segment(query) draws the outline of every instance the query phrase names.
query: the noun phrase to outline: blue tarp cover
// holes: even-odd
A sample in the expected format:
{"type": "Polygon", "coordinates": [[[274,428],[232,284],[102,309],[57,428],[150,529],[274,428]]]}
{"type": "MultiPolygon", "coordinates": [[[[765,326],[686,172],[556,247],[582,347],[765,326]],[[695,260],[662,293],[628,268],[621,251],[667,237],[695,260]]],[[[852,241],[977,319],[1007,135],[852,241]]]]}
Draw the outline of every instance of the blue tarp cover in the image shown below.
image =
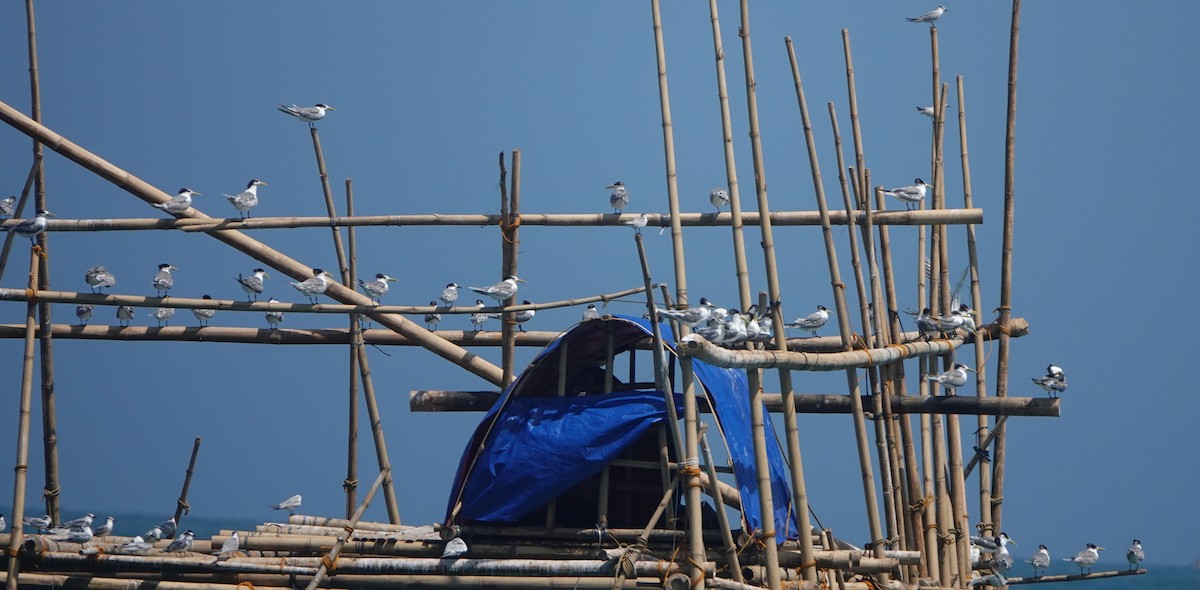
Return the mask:
{"type": "MultiPolygon", "coordinates": [[[[656,391],[626,391],[607,394],[563,397],[514,395],[524,381],[518,378],[483,419],[462,457],[447,513],[452,514],[457,499],[462,504],[457,518],[488,522],[512,522],[598,472],[649,427],[665,419],[664,395],[656,391]]],[[[707,391],[728,446],[742,503],[744,524],[751,530],[763,530],[755,471],[747,380],[743,371],[714,367],[693,359],[693,372],[707,391]]],[[[768,459],[774,505],[774,528],[779,542],[797,536],[797,519],[791,508],[787,468],[765,409],[768,459]]],[[[613,316],[625,321],[620,325],[650,333],[649,323],[640,318],[613,316]]],[[[529,370],[537,370],[538,361],[556,349],[569,332],[542,351],[529,370]]],[[[669,347],[675,346],[668,326],[663,325],[663,339],[669,347]]],[[[682,406],[681,395],[676,393],[676,405],[682,406]]],[[[587,329],[587,322],[573,329],[587,329]]]]}

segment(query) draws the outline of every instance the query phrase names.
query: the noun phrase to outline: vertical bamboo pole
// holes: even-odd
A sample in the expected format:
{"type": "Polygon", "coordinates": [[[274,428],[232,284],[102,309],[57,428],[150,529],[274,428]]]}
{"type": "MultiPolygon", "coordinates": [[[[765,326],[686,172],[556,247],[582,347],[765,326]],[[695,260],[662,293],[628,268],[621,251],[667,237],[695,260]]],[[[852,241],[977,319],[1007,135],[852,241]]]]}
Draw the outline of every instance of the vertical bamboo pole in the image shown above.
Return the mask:
{"type": "Polygon", "coordinates": [[[344,533],[339,535],[332,549],[324,557],[320,566],[305,590],[314,590],[320,586],[329,570],[328,564],[335,564],[345,543],[349,538],[383,481],[390,472],[390,468],[384,468],[379,474],[365,497],[363,502],[352,515],[344,533]]]}
{"type": "MultiPolygon", "coordinates": [[[[1010,342],[1008,331],[1011,315],[1011,299],[1015,198],[1015,144],[1017,64],[1021,0],[1013,0],[1010,42],[1006,136],[1005,145],[1004,217],[1003,225],[1000,308],[998,323],[1001,329],[997,357],[997,373],[996,396],[1007,397],[1010,342]]],[[[993,458],[992,521],[996,530],[1002,530],[1001,522],[1006,450],[1006,427],[998,425],[995,432],[995,451],[993,458]]]]}
{"type": "MultiPolygon", "coordinates": [[[[187,499],[201,442],[201,437],[196,437],[194,441],[193,447],[185,475],[185,479],[177,502],[177,506],[173,516],[178,526],[182,521],[182,517],[190,511],[190,506],[187,499]]],[[[181,530],[183,527],[176,527],[181,530]]]]}
{"type": "MultiPolygon", "coordinates": [[[[963,179],[964,207],[973,207],[972,191],[967,136],[965,98],[962,75],[956,77],[960,144],[960,153],[963,179]]],[[[978,533],[984,537],[993,535],[991,507],[991,469],[981,469],[979,473],[979,518],[978,533]]],[[[972,309],[978,314],[983,308],[979,279],[976,237],[974,224],[967,224],[966,229],[971,285],[972,309]]],[[[975,345],[976,395],[981,399],[987,397],[986,366],[986,357],[984,346],[975,345]]],[[[987,415],[978,416],[977,446],[981,449],[987,449],[984,441],[989,439],[989,420],[987,415]]]]}
{"type": "MultiPolygon", "coordinates": [[[[20,546],[22,539],[22,523],[25,512],[25,493],[29,442],[30,418],[33,378],[33,362],[36,325],[36,298],[31,298],[27,304],[25,342],[22,369],[22,379],[18,410],[17,441],[17,452],[14,470],[14,486],[12,508],[13,525],[9,547],[14,548],[20,546]]],[[[6,584],[7,590],[17,590],[18,586],[20,563],[17,551],[9,549],[7,568],[8,576],[6,584]]],[[[35,246],[31,249],[30,262],[29,287],[35,294],[37,290],[41,250],[35,246]]]]}
{"type": "MultiPolygon", "coordinates": [[[[501,242],[502,261],[501,266],[501,280],[511,275],[515,275],[515,271],[510,272],[510,268],[515,266],[513,259],[514,251],[509,245],[509,224],[511,220],[509,208],[510,204],[506,185],[507,177],[503,150],[499,154],[499,163],[500,176],[499,180],[500,196],[501,242]]],[[[515,328],[511,314],[504,311],[501,315],[501,324],[502,358],[501,367],[503,372],[502,383],[502,389],[507,388],[514,378],[515,328]]],[[[502,306],[512,305],[515,301],[515,296],[501,303],[502,306]]]]}
{"type": "MultiPolygon", "coordinates": [[[[675,263],[676,297],[678,305],[686,305],[688,297],[682,234],[682,227],[679,220],[678,188],[665,53],[659,0],[651,0],[651,7],[657,60],[660,106],[662,117],[664,149],[668,197],[671,216],[671,230],[675,263]]],[[[703,563],[705,558],[701,524],[702,514],[698,464],[698,420],[695,396],[696,392],[691,358],[683,358],[681,364],[685,414],[685,463],[693,468],[687,472],[688,554],[691,564],[703,563]]],[[[704,577],[703,569],[693,564],[689,574],[693,584],[699,583],[704,577]]],[[[685,336],[687,332],[684,328],[678,337],[685,336]]]]}
{"type": "MultiPolygon", "coordinates": [[[[850,114],[856,162],[856,168],[861,174],[865,169],[865,156],[858,113],[856,89],[850,41],[848,29],[842,28],[842,33],[847,82],[850,114]]],[[[860,176],[853,179],[858,187],[858,194],[859,198],[865,198],[864,185],[860,176]]]]}
{"type": "MultiPolygon", "coordinates": [[[[52,318],[52,308],[48,302],[41,302],[38,307],[39,318],[41,326],[39,340],[41,360],[41,381],[44,460],[45,466],[43,495],[48,513],[58,522],[60,516],[58,463],[53,340],[51,332],[52,318]]],[[[42,123],[36,25],[33,0],[26,0],[26,5],[31,101],[31,114],[34,121],[42,123]]],[[[35,139],[32,148],[34,168],[35,209],[47,209],[43,152],[42,144],[35,139]]],[[[48,260],[49,249],[48,236],[43,232],[37,239],[43,255],[38,277],[38,289],[50,290],[50,276],[48,260]]]]}
{"type": "MultiPolygon", "coordinates": [[[[346,495],[345,509],[346,517],[350,518],[356,507],[358,443],[358,419],[359,377],[360,371],[358,350],[363,346],[361,316],[350,313],[349,324],[351,337],[348,383],[347,475],[343,483],[343,488],[346,495]]],[[[357,265],[357,252],[356,229],[353,225],[348,230],[350,279],[352,284],[356,284],[357,265]]],[[[345,184],[347,215],[354,216],[352,180],[347,177],[345,184]]]]}

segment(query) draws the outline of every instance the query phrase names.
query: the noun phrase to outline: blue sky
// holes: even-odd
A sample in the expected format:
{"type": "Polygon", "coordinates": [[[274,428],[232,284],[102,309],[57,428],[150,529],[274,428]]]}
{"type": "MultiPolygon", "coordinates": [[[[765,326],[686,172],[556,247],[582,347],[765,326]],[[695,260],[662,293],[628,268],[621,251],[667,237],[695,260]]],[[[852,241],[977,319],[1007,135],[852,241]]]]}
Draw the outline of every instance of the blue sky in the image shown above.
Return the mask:
{"type": "MultiPolygon", "coordinates": [[[[528,213],[604,212],[609,182],[622,179],[631,191],[630,212],[667,210],[653,38],[648,3],[129,3],[39,3],[38,22],[44,117],[49,127],[169,193],[184,185],[202,192],[195,205],[212,216],[235,214],[219,194],[236,192],[253,176],[266,180],[258,215],[322,215],[324,207],[306,127],[274,111],[275,103],[328,103],[339,108],[319,128],[335,193],[353,177],[358,214],[492,213],[498,201],[496,154],[522,149],[522,206],[528,213]]],[[[1180,313],[1180,324],[1146,321],[1195,292],[1196,212],[1181,176],[1196,156],[1195,72],[1170,61],[1200,51],[1191,27],[1200,11],[1193,3],[1101,3],[1026,2],[1022,23],[1018,118],[1014,315],[1030,320],[1032,334],[1015,342],[1012,364],[1013,395],[1042,395],[1026,381],[1054,361],[1070,374],[1061,419],[1011,419],[1005,529],[1025,547],[1044,543],[1064,555],[1092,541],[1115,550],[1140,537],[1153,561],[1181,563],[1199,557],[1187,541],[1200,523],[1189,507],[1200,480],[1196,462],[1179,458],[1196,447],[1189,427],[1200,406],[1179,368],[1189,366],[1185,336],[1199,327],[1193,315],[1180,313]]],[[[346,351],[339,348],[56,341],[63,505],[82,512],[171,512],[194,436],[205,437],[190,505],[204,516],[268,519],[265,505],[300,491],[310,513],[339,515],[343,505],[346,351]]],[[[850,29],[866,154],[875,184],[898,185],[929,174],[928,122],[912,108],[930,103],[928,27],[902,21],[933,7],[923,2],[865,2],[756,4],[751,15],[767,180],[773,209],[816,209],[783,37],[794,38],[829,194],[837,194],[835,161],[825,102],[832,101],[850,134],[840,29],[850,29]]],[[[956,2],[939,26],[942,80],[965,76],[974,201],[986,211],[979,232],[985,311],[998,305],[1005,99],[1010,3],[956,2]]],[[[487,389],[480,380],[419,348],[370,352],[405,523],[439,521],[456,461],[479,415],[413,415],[406,409],[409,389],[487,389]]],[[[117,292],[146,295],[157,263],[179,266],[174,294],[242,297],[231,277],[259,264],[203,235],[161,232],[53,234],[51,269],[55,288],[84,291],[83,270],[102,263],[118,274],[117,292]]],[[[681,196],[685,210],[708,211],[707,190],[725,182],[708,13],[703,3],[667,2],[663,12],[681,196]]],[[[370,228],[359,231],[361,273],[401,276],[386,302],[424,305],[448,282],[488,284],[500,275],[496,228],[370,228]]],[[[523,228],[521,298],[548,301],[625,289],[642,283],[626,228],[523,228]]],[[[849,417],[801,416],[802,439],[813,507],[824,523],[850,539],[866,538],[849,417]]],[[[160,217],[161,213],[59,156],[46,159],[50,208],[65,218],[160,217]]],[[[819,230],[787,227],[775,232],[787,316],[832,302],[819,230]]],[[[690,294],[733,305],[737,291],[728,232],[697,227],[686,232],[690,294]]],[[[12,2],[0,10],[0,100],[28,112],[24,11],[12,2]]],[[[735,3],[721,2],[740,184],[748,201],[753,187],[735,3]]],[[[252,236],[314,267],[337,268],[326,229],[260,231],[252,236]]],[[[14,458],[20,341],[0,341],[11,383],[0,414],[0,458],[14,458]]],[[[8,128],[0,130],[0,192],[17,193],[27,172],[29,140],[8,128]]],[[[899,277],[916,277],[915,229],[892,230],[899,277]]],[[[672,280],[669,239],[647,235],[656,281],[672,280]]],[[[844,392],[842,375],[796,374],[803,392],[844,392]]],[[[577,321],[580,309],[539,312],[532,329],[560,330],[577,321]]],[[[289,315],[284,326],[345,326],[344,318],[289,315]]],[[[952,268],[966,265],[965,231],[951,229],[952,268]]],[[[20,286],[26,257],[19,249],[0,286],[20,286]]],[[[945,176],[950,203],[962,202],[957,157],[945,176]]],[[[285,301],[303,301],[277,273],[267,292],[285,301]]],[[[364,424],[360,479],[368,486],[374,462],[364,424]]],[[[213,324],[262,326],[262,317],[221,313],[213,324]]],[[[753,289],[765,289],[760,251],[750,247],[753,289]]],[[[9,511],[12,470],[0,469],[0,510],[9,511]]],[[[41,488],[40,444],[30,454],[30,491],[41,488]]],[[[0,305],[0,322],[21,322],[23,304],[0,305]]],[[[850,273],[844,232],[838,233],[843,275],[850,273]]],[[[637,304],[610,305],[611,312],[641,314],[637,304]]],[[[902,289],[904,305],[916,304],[912,282],[902,289]]],[[[115,322],[110,310],[97,310],[93,323],[115,322]]],[[[74,321],[71,308],[59,306],[56,321],[74,321]]],[[[950,132],[947,155],[958,153],[957,135],[950,132]]],[[[476,351],[499,363],[498,349],[476,351]]],[[[380,504],[367,517],[386,518],[380,504]]]]}

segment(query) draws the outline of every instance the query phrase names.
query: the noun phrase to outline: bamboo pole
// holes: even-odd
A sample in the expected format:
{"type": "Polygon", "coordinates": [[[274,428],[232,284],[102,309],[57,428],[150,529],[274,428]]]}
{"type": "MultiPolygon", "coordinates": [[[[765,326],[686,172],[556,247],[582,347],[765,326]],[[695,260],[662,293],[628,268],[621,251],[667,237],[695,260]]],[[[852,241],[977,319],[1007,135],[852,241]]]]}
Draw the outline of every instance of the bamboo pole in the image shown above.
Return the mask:
{"type": "MultiPolygon", "coordinates": [[[[23,212],[28,200],[38,168],[38,162],[34,162],[31,166],[19,198],[15,206],[14,213],[14,217],[20,218],[23,214],[23,212]]],[[[17,236],[11,232],[4,232],[3,246],[0,249],[0,278],[2,278],[11,252],[13,241],[17,236]]]]}
{"type": "Polygon", "coordinates": [[[331,568],[326,564],[336,563],[349,536],[353,533],[353,529],[357,524],[390,470],[390,467],[385,467],[379,474],[367,494],[362,503],[351,517],[345,534],[339,536],[334,546],[324,557],[313,578],[306,586],[306,590],[316,590],[329,572],[331,568]]]}
{"type": "MultiPolygon", "coordinates": [[[[520,214],[520,176],[521,154],[519,150],[513,150],[511,157],[513,169],[511,181],[511,189],[502,227],[504,262],[504,276],[517,276],[518,265],[520,214]]],[[[505,356],[502,363],[506,376],[503,381],[506,385],[511,383],[514,377],[515,348],[515,333],[513,319],[515,313],[505,310],[502,331],[506,345],[503,349],[505,356]]],[[[506,307],[516,302],[515,296],[504,303],[506,307]]],[[[503,173],[500,185],[503,187],[503,173]]]]}
{"type": "MultiPolygon", "coordinates": [[[[964,470],[964,477],[969,477],[972,471],[984,455],[995,440],[995,428],[988,435],[981,440],[976,452],[969,461],[964,470]]],[[[1002,427],[1007,420],[1008,416],[1000,416],[996,421],[996,428],[1002,427]]],[[[1015,399],[1011,397],[1003,398],[990,398],[997,401],[1015,399]]],[[[983,462],[990,462],[985,457],[983,462]]],[[[990,508],[990,501],[988,506],[990,508]]],[[[986,470],[985,468],[981,473],[986,470]]]]}
{"type": "MultiPolygon", "coordinates": [[[[319,133],[315,125],[310,125],[310,134],[312,138],[319,176],[328,213],[330,218],[335,217],[336,211],[319,137],[319,133]]],[[[350,281],[349,266],[341,234],[337,226],[330,226],[334,246],[334,250],[337,258],[342,284],[348,286],[352,291],[355,284],[350,281]]]]}
{"type": "MultiPolygon", "coordinates": [[[[857,97],[850,40],[848,29],[844,28],[841,31],[843,42],[844,57],[846,66],[846,71],[848,98],[855,156],[855,168],[860,174],[866,170],[864,150],[858,113],[857,97]]],[[[865,198],[865,184],[860,176],[855,176],[854,182],[858,189],[859,198],[865,198]]]]}
{"type": "Polygon", "coordinates": [[[1085,574],[1055,575],[1045,575],[1038,577],[1027,578],[1025,577],[1017,577],[1007,578],[1008,585],[1015,585],[1060,582],[1067,582],[1088,580],[1122,576],[1137,575],[1143,575],[1149,572],[1145,569],[1138,569],[1136,570],[1124,570],[1100,572],[1085,574]]]}
{"type": "MultiPolygon", "coordinates": [[[[732,531],[727,512],[724,508],[725,502],[721,491],[719,487],[714,486],[714,496],[721,537],[725,551],[724,556],[731,574],[735,581],[742,582],[743,578],[737,548],[732,535],[732,531]]],[[[699,442],[704,459],[708,477],[710,482],[717,482],[717,471],[705,432],[701,432],[699,442]]]]}
{"type": "MultiPolygon", "coordinates": [[[[515,252],[509,245],[509,225],[513,222],[509,210],[509,203],[507,187],[507,172],[504,159],[504,152],[500,151],[498,158],[499,174],[501,233],[501,281],[508,276],[516,276],[515,262],[512,258],[515,252]]],[[[501,336],[502,342],[501,353],[502,357],[501,366],[503,374],[501,387],[506,387],[512,383],[514,370],[515,331],[511,313],[507,312],[501,312],[501,336]]],[[[500,303],[503,307],[515,302],[515,295],[500,303]]]]}
{"type": "MultiPolygon", "coordinates": [[[[189,490],[201,442],[201,437],[197,436],[195,439],[184,481],[173,517],[178,526],[181,522],[182,517],[190,511],[190,506],[187,500],[189,490]]],[[[167,535],[167,538],[171,538],[175,535],[167,535]]]]}
{"type": "MultiPolygon", "coordinates": [[[[17,416],[18,420],[16,445],[17,453],[14,468],[14,487],[12,509],[13,528],[10,538],[10,547],[7,571],[10,575],[6,583],[7,590],[17,590],[20,573],[20,562],[16,552],[10,549],[21,544],[23,527],[21,525],[25,512],[25,490],[28,467],[29,427],[33,380],[33,360],[36,325],[36,301],[30,301],[26,307],[26,330],[24,352],[22,367],[22,379],[17,416]]],[[[30,270],[28,282],[30,290],[36,294],[38,281],[41,252],[35,245],[30,252],[30,270]]]]}
{"type": "MultiPolygon", "coordinates": [[[[169,201],[169,196],[137,177],[111,164],[25,116],[7,104],[0,102],[0,119],[22,132],[42,142],[52,149],[150,204],[169,201]]],[[[447,342],[415,323],[395,314],[378,314],[373,318],[385,326],[411,338],[435,354],[494,384],[500,382],[501,370],[494,365],[462,348],[447,342]]],[[[210,230],[206,233],[287,276],[299,279],[311,276],[311,266],[299,262],[239,232],[210,230]]],[[[340,285],[331,285],[325,294],[336,301],[358,305],[366,305],[372,302],[367,297],[340,285]]],[[[203,213],[195,211],[179,215],[203,217],[203,213]]]]}
{"type": "MultiPolygon", "coordinates": [[[[168,580],[159,575],[145,575],[136,579],[117,577],[101,577],[89,574],[30,574],[22,580],[31,587],[64,588],[71,590],[245,590],[248,584],[258,590],[289,590],[295,581],[304,582],[304,576],[275,576],[259,574],[236,574],[236,583],[219,583],[207,580],[168,580]]],[[[415,589],[496,588],[515,589],[528,588],[558,590],[604,590],[610,588],[610,581],[598,578],[559,577],[539,576],[526,579],[489,576],[456,576],[452,579],[438,575],[339,575],[329,581],[329,587],[344,588],[400,588],[415,589]]],[[[635,590],[643,584],[642,580],[629,580],[622,588],[626,590],[635,590]]],[[[0,571],[0,580],[7,576],[0,571]]]]}
{"type": "MultiPolygon", "coordinates": [[[[348,372],[347,455],[347,475],[343,482],[343,488],[346,495],[345,512],[347,518],[351,516],[357,504],[356,500],[358,463],[359,377],[361,369],[359,363],[359,350],[363,345],[361,317],[356,314],[349,314],[349,334],[350,338],[348,372]]],[[[350,285],[356,284],[357,266],[357,251],[356,228],[348,228],[350,285]]],[[[346,178],[345,183],[347,214],[352,216],[354,212],[353,187],[351,178],[346,178]]]]}
{"type": "MultiPolygon", "coordinates": [[[[212,231],[216,230],[243,231],[276,229],[384,226],[462,226],[485,227],[499,224],[502,218],[497,214],[411,214],[383,216],[288,217],[220,218],[213,217],[145,218],[56,219],[48,220],[47,232],[181,230],[186,231],[212,231]]],[[[639,214],[550,214],[522,213],[521,226],[570,227],[617,227],[628,230],[626,223],[637,218],[639,214]]],[[[876,224],[911,226],[932,223],[943,223],[951,225],[983,222],[983,210],[975,208],[939,211],[905,210],[892,211],[876,220],[876,224]]],[[[731,213],[680,213],[676,215],[647,212],[648,227],[669,227],[673,219],[678,219],[682,227],[733,227],[735,223],[731,213]]],[[[773,211],[768,215],[772,224],[778,226],[818,226],[820,222],[818,211],[773,211]]],[[[846,225],[851,222],[861,223],[861,215],[833,211],[830,222],[835,225],[846,225]]],[[[754,226],[761,224],[759,212],[742,211],[740,224],[754,226]]],[[[0,226],[9,227],[20,222],[19,218],[0,222],[0,226]]]]}
{"type": "MultiPolygon", "coordinates": [[[[1004,209],[999,317],[997,321],[1001,327],[1007,328],[1011,319],[1012,291],[1012,277],[1015,211],[1015,147],[1017,62],[1021,0],[1013,0],[1008,77],[1008,93],[1005,150],[1004,209]]],[[[1004,486],[1006,449],[1005,440],[1005,428],[1000,424],[996,430],[996,445],[993,460],[992,519],[995,530],[1002,530],[1002,505],[1004,486]]],[[[998,345],[996,395],[1000,397],[1007,396],[1010,346],[1009,337],[1002,336],[998,345]]]]}

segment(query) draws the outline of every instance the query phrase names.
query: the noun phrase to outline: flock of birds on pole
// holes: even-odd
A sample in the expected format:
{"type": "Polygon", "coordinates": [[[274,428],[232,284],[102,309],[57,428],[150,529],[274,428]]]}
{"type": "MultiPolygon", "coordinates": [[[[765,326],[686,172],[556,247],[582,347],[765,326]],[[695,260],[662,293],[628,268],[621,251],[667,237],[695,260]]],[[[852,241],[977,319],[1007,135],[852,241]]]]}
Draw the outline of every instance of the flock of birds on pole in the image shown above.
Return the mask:
{"type": "MultiPolygon", "coordinates": [[[[992,573],[975,577],[968,583],[969,587],[984,585],[1003,587],[1008,585],[1007,578],[1014,563],[1014,559],[1007,546],[1018,544],[1002,531],[999,535],[991,537],[971,536],[971,565],[973,569],[980,570],[986,569],[992,573]]],[[[1091,569],[1099,560],[1099,554],[1104,548],[1088,542],[1084,549],[1073,556],[1061,559],[1073,563],[1080,568],[1080,575],[1091,574],[1091,569]]],[[[1052,561],[1048,547],[1042,543],[1025,563],[1031,564],[1034,579],[1044,576],[1052,561]]],[[[1126,553],[1126,557],[1130,571],[1137,570],[1145,559],[1145,554],[1140,540],[1134,539],[1126,553]]]]}

